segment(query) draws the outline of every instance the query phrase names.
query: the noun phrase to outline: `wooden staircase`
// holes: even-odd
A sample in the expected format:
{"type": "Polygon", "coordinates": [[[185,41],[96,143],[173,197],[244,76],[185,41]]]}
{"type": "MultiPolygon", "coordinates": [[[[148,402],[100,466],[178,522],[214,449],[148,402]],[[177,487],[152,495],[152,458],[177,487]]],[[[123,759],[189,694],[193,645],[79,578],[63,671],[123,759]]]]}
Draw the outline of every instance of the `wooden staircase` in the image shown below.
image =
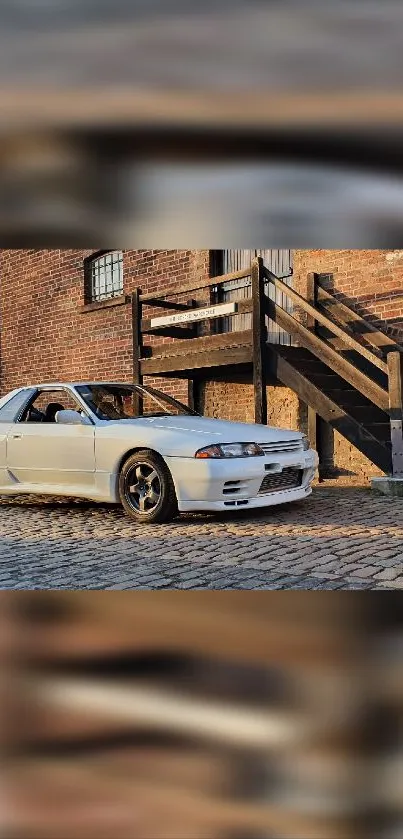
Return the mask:
{"type": "Polygon", "coordinates": [[[403,475],[402,393],[403,348],[320,286],[318,277],[312,274],[308,279],[311,300],[306,300],[263,268],[262,272],[267,280],[287,292],[297,307],[298,319],[271,302],[264,304],[269,314],[298,339],[298,346],[270,345],[269,363],[273,375],[284,384],[293,388],[310,409],[310,427],[315,426],[315,413],[328,422],[386,474],[403,475]]]}
{"type": "Polygon", "coordinates": [[[309,409],[309,424],[314,442],[316,421],[319,415],[385,473],[398,477],[403,476],[403,348],[324,288],[316,274],[308,275],[308,297],[303,297],[266,269],[261,259],[256,259],[250,269],[210,280],[197,287],[189,282],[159,297],[136,290],[133,296],[133,354],[134,380],[140,384],[145,375],[177,377],[190,380],[190,400],[195,399],[195,391],[202,380],[238,381],[240,376],[254,384],[256,422],[267,424],[266,385],[280,383],[294,390],[309,409]],[[251,313],[252,329],[221,334],[212,331],[211,326],[225,312],[221,305],[212,306],[214,292],[221,283],[251,276],[251,298],[238,301],[226,316],[251,313]],[[268,319],[274,322],[292,337],[291,345],[268,343],[268,319]],[[290,299],[293,305],[292,314],[269,297],[269,285],[290,299]],[[150,306],[159,313],[165,309],[165,318],[144,317],[144,306],[150,306]],[[149,335],[164,337],[164,343],[145,344],[149,335]],[[185,295],[197,290],[204,300],[184,300],[185,295]],[[199,336],[194,328],[197,322],[204,323],[204,334],[199,336]]]}
{"type": "Polygon", "coordinates": [[[298,347],[289,347],[278,345],[272,349],[270,362],[272,370],[280,381],[297,392],[299,397],[315,410],[348,440],[385,473],[391,472],[391,458],[390,420],[387,412],[379,408],[359,391],[308,350],[298,347]]]}

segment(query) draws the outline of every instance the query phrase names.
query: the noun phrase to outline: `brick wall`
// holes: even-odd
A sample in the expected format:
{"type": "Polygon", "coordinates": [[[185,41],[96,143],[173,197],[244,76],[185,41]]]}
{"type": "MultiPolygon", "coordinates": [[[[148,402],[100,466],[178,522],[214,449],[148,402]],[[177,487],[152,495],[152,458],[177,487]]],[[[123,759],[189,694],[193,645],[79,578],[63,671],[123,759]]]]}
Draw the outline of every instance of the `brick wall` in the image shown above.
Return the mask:
{"type": "MultiPolygon", "coordinates": [[[[88,250],[2,250],[1,258],[1,393],[16,386],[36,381],[102,379],[132,380],[131,305],[116,305],[94,311],[84,310],[84,258],[93,252],[88,250]]],[[[398,339],[403,340],[403,251],[297,250],[294,254],[295,287],[304,294],[306,288],[306,275],[311,271],[334,275],[329,281],[333,290],[367,317],[378,320],[398,339]]],[[[160,292],[188,280],[203,280],[209,275],[209,250],[129,250],[124,252],[124,292],[129,293],[139,285],[144,292],[160,292]]],[[[244,421],[253,421],[253,387],[240,381],[236,384],[208,383],[202,390],[202,410],[209,415],[244,421]]],[[[305,428],[305,413],[296,396],[285,388],[268,388],[269,421],[272,425],[305,428]]],[[[378,471],[340,436],[336,435],[336,464],[353,473],[366,477],[378,471]]],[[[167,379],[147,379],[173,395],[187,402],[187,382],[167,379]]],[[[206,291],[188,294],[204,303],[206,291]]],[[[151,342],[161,342],[162,338],[152,338],[151,342]]]]}
{"type": "MultiPolygon", "coordinates": [[[[208,382],[202,389],[202,408],[204,413],[210,416],[241,422],[254,422],[254,404],[253,385],[242,383],[208,382]]],[[[267,390],[268,422],[272,426],[291,428],[297,430],[302,426],[303,422],[298,398],[295,393],[287,388],[270,386],[267,390]]]]}
{"type": "MultiPolygon", "coordinates": [[[[16,386],[41,381],[100,379],[132,380],[132,333],[130,305],[116,305],[94,311],[84,309],[84,258],[91,254],[92,250],[4,250],[1,254],[1,392],[4,393],[16,386]]],[[[132,251],[124,252],[124,292],[128,293],[139,285],[144,293],[172,287],[188,279],[204,279],[209,269],[209,252],[184,250],[166,251],[132,251]]],[[[187,400],[187,383],[164,379],[164,390],[187,400]]],[[[151,383],[160,384],[155,378],[151,383]]]]}
{"type": "Polygon", "coordinates": [[[398,340],[403,341],[403,250],[296,250],[294,258],[295,287],[304,295],[306,287],[307,272],[328,273],[334,277],[328,281],[329,290],[336,292],[341,299],[361,313],[365,317],[380,325],[398,340]]]}

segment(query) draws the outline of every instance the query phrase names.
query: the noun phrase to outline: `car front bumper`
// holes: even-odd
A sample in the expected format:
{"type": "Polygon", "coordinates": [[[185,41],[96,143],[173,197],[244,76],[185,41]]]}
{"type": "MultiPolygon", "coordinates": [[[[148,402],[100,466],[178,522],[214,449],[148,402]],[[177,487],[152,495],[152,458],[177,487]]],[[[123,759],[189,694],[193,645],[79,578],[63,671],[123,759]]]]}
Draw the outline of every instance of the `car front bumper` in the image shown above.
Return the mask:
{"type": "Polygon", "coordinates": [[[180,512],[203,511],[233,511],[239,509],[252,509],[281,504],[306,498],[311,494],[311,483],[314,478],[318,463],[316,451],[309,450],[305,452],[290,453],[269,457],[199,460],[192,458],[165,458],[173,477],[180,512]],[[283,469],[297,469],[302,471],[302,482],[297,486],[275,489],[265,493],[259,493],[264,478],[270,475],[279,475],[279,482],[283,469]]]}

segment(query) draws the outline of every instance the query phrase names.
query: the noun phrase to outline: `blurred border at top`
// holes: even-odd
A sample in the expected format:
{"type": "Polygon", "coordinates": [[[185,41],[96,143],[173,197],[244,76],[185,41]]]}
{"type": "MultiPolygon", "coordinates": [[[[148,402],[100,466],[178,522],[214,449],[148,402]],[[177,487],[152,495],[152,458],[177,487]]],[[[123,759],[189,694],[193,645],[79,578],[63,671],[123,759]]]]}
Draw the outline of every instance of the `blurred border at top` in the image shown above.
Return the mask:
{"type": "Polygon", "coordinates": [[[401,221],[403,210],[403,96],[402,92],[403,6],[399,0],[326,0],[224,0],[199,4],[182,0],[2,0],[0,14],[0,244],[7,247],[80,246],[107,241],[123,247],[263,247],[402,247],[401,221]]]}

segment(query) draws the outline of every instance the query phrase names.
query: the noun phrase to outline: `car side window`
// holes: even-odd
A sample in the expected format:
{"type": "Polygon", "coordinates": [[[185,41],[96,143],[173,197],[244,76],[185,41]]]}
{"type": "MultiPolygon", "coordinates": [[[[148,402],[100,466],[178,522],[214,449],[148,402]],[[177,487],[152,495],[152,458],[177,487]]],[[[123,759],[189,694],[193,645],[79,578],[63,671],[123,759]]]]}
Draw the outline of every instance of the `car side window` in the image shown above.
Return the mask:
{"type": "Polygon", "coordinates": [[[65,390],[42,390],[33,400],[29,405],[21,418],[21,422],[36,423],[55,423],[57,411],[68,410],[82,411],[81,405],[77,402],[69,391],[65,390]]]}
{"type": "Polygon", "coordinates": [[[0,423],[9,423],[16,422],[20,414],[24,407],[33,395],[35,391],[31,390],[23,390],[15,395],[0,408],[0,423]]]}

